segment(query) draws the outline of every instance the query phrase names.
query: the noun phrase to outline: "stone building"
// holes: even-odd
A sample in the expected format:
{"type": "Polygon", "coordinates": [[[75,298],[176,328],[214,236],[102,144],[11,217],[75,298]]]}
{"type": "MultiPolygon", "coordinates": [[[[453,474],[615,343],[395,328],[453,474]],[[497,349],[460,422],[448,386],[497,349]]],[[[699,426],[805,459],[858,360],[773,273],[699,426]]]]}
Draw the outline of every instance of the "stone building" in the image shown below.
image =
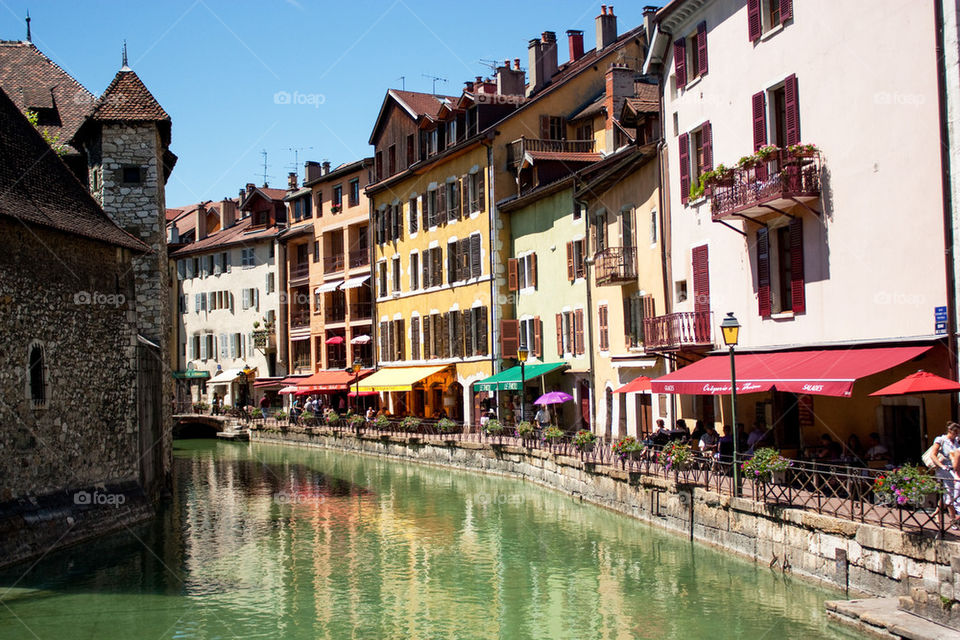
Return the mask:
{"type": "Polygon", "coordinates": [[[163,463],[159,423],[161,361],[156,346],[138,336],[133,260],[148,254],[151,248],[116,225],[0,89],[0,226],[0,236],[7,240],[0,258],[0,314],[4,319],[0,339],[0,541],[0,564],[13,563],[149,517],[152,513],[150,495],[160,482],[163,463]]]}

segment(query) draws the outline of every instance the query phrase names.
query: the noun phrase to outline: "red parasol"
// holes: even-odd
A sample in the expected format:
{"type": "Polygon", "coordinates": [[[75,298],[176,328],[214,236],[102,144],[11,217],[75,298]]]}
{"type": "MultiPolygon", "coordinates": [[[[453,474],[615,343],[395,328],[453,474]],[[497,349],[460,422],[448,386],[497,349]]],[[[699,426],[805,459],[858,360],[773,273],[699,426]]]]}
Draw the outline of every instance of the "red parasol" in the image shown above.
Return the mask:
{"type": "Polygon", "coordinates": [[[920,370],[869,395],[874,396],[904,395],[935,392],[943,392],[960,391],[960,383],[925,371],[920,370]]]}
{"type": "Polygon", "coordinates": [[[651,391],[651,378],[644,376],[640,376],[612,392],[614,393],[629,393],[636,392],[651,391]]]}

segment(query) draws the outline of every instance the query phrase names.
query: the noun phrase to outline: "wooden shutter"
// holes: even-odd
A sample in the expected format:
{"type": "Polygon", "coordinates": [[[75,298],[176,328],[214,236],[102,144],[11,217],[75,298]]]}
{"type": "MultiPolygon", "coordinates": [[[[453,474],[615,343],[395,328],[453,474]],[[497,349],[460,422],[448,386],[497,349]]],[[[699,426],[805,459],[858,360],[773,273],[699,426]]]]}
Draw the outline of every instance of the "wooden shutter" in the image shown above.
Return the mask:
{"type": "Polygon", "coordinates": [[[399,203],[394,206],[395,226],[395,240],[403,240],[403,209],[400,203],[399,203]]]}
{"type": "Polygon", "coordinates": [[[421,287],[425,289],[431,286],[429,263],[429,250],[422,252],[420,257],[421,261],[420,267],[422,275],[421,280],[421,287]]]}
{"type": "Polygon", "coordinates": [[[575,352],[578,356],[585,352],[584,337],[583,314],[583,309],[576,309],[574,315],[575,352]]]}
{"type": "Polygon", "coordinates": [[[767,227],[763,227],[757,230],[757,259],[758,281],[758,299],[759,315],[762,317],[767,317],[771,315],[771,296],[770,273],[769,246],[769,236],[767,227]]]}
{"type": "Polygon", "coordinates": [[[380,356],[382,360],[387,361],[389,360],[387,337],[387,329],[386,327],[388,323],[383,320],[380,324],[380,356]]]}
{"type": "Polygon", "coordinates": [[[546,140],[550,138],[550,115],[540,115],[539,118],[540,139],[546,140]]]}
{"type": "Polygon", "coordinates": [[[693,264],[694,312],[709,312],[710,308],[710,291],[709,278],[708,245],[702,245],[694,248],[692,252],[693,264]]]}
{"type": "Polygon", "coordinates": [[[568,281],[574,281],[575,279],[574,251],[572,242],[566,242],[567,273],[568,281]]]}
{"type": "Polygon", "coordinates": [[[401,318],[395,322],[396,352],[397,360],[405,360],[405,321],[401,318]]]}
{"type": "Polygon", "coordinates": [[[792,309],[794,313],[805,313],[805,289],[802,223],[801,218],[793,218],[790,223],[791,273],[792,309]]]}
{"type": "Polygon", "coordinates": [[[476,336],[476,352],[480,355],[488,355],[487,307],[479,307],[474,309],[476,316],[477,335],[476,336]]]}
{"type": "Polygon", "coordinates": [[[474,356],[472,310],[468,309],[461,312],[461,322],[463,329],[463,352],[465,357],[469,357],[474,356]]]}
{"type": "Polygon", "coordinates": [[[609,348],[608,308],[606,305],[601,305],[598,310],[599,338],[599,346],[601,350],[608,350],[609,348]]]}
{"type": "Polygon", "coordinates": [[[433,277],[432,286],[440,286],[443,284],[442,263],[442,250],[440,247],[436,247],[431,250],[433,254],[432,257],[432,263],[433,277]]]}
{"type": "Polygon", "coordinates": [[[699,71],[699,75],[704,75],[708,72],[707,31],[706,21],[703,21],[697,25],[697,40],[699,71]]]}
{"type": "Polygon", "coordinates": [[[460,191],[461,213],[462,216],[467,217],[471,210],[469,200],[469,174],[464,174],[460,179],[460,191]]]}
{"type": "Polygon", "coordinates": [[[518,260],[514,258],[510,258],[508,261],[508,291],[518,291],[518,260]]]}
{"type": "Polygon", "coordinates": [[[793,17],[793,4],[792,0],[779,0],[780,8],[780,23],[782,24],[793,17]]]}
{"type": "Polygon", "coordinates": [[[421,359],[420,338],[420,319],[417,315],[411,318],[411,360],[417,360],[421,359]]]}
{"type": "Polygon", "coordinates": [[[501,340],[501,357],[506,358],[513,358],[517,357],[517,351],[519,340],[519,322],[514,319],[502,319],[500,324],[501,340]]]}
{"type": "Polygon", "coordinates": [[[684,88],[686,84],[686,46],[684,38],[680,38],[674,42],[674,51],[675,73],[677,88],[684,88]]]}
{"type": "Polygon", "coordinates": [[[535,289],[537,286],[537,261],[536,252],[529,255],[529,259],[531,263],[530,269],[531,275],[531,284],[535,289]]]}
{"type": "Polygon", "coordinates": [[[447,244],[447,276],[448,282],[454,282],[458,280],[457,267],[457,242],[447,244]]]}
{"type": "Polygon", "coordinates": [[[445,224],[447,216],[446,207],[446,184],[441,184],[436,191],[437,197],[437,209],[435,217],[435,220],[439,219],[437,223],[440,224],[445,224]]]}
{"type": "Polygon", "coordinates": [[[433,354],[433,346],[431,334],[431,328],[432,322],[430,316],[425,316],[422,321],[423,343],[423,359],[429,359],[433,354]]]}
{"type": "Polygon", "coordinates": [[[483,211],[485,207],[485,181],[484,172],[482,171],[477,174],[477,189],[478,207],[479,211],[483,211]]]}
{"type": "Polygon", "coordinates": [[[439,352],[441,357],[450,357],[449,330],[448,314],[441,314],[438,316],[439,324],[439,329],[435,328],[439,334],[439,352]]]}
{"type": "Polygon", "coordinates": [[[685,204],[688,200],[690,191],[690,174],[689,151],[689,136],[686,132],[679,136],[679,152],[680,186],[681,193],[680,196],[681,202],[685,204]]]}
{"type": "Polygon", "coordinates": [[[473,277],[478,277],[482,274],[481,255],[481,237],[479,234],[471,236],[470,241],[470,250],[471,254],[470,258],[472,274],[473,277]]]}
{"type": "Polygon", "coordinates": [[[711,171],[713,168],[712,143],[712,128],[711,124],[708,120],[701,128],[702,136],[703,162],[704,162],[703,171],[711,171]]]}
{"type": "Polygon", "coordinates": [[[556,326],[556,343],[558,355],[561,357],[563,356],[563,344],[562,321],[562,314],[558,312],[555,316],[556,326]]]}
{"type": "Polygon", "coordinates": [[[533,321],[534,337],[534,342],[533,355],[538,358],[542,358],[542,322],[539,316],[535,316],[533,321]]]}
{"type": "Polygon", "coordinates": [[[429,196],[430,194],[426,193],[420,196],[420,207],[421,225],[422,229],[427,230],[429,227],[429,196]]]}
{"type": "Polygon", "coordinates": [[[749,40],[754,43],[761,37],[762,31],[761,8],[761,0],[748,0],[747,5],[748,9],[747,13],[748,17],[748,30],[749,40]]]}
{"type": "Polygon", "coordinates": [[[461,315],[459,311],[451,311],[449,314],[449,322],[452,328],[452,343],[451,348],[452,356],[459,358],[463,357],[463,345],[462,326],[461,315]]]}
{"type": "MultiPolygon", "coordinates": [[[[765,93],[761,91],[753,95],[751,100],[752,104],[753,140],[754,152],[766,145],[767,137],[765,93]]],[[[758,180],[762,180],[766,179],[767,173],[766,163],[762,163],[756,167],[756,176],[758,180]]]]}
{"type": "Polygon", "coordinates": [[[786,146],[798,145],[800,141],[800,127],[798,97],[798,85],[796,75],[791,75],[786,79],[784,88],[785,108],[785,142],[786,146]]]}

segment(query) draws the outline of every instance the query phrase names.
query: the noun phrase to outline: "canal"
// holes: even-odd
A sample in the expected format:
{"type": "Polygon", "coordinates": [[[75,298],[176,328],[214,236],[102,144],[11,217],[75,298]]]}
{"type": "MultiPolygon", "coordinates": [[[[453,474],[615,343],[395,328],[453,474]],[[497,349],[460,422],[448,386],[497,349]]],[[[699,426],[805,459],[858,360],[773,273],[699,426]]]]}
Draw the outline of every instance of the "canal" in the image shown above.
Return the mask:
{"type": "Polygon", "coordinates": [[[675,639],[856,637],[826,621],[822,601],[843,595],[673,536],[634,520],[519,481],[320,450],[189,440],[176,442],[175,492],[164,514],[154,523],[44,557],[40,562],[0,573],[0,638],[151,638],[574,638],[640,638],[675,639]]]}

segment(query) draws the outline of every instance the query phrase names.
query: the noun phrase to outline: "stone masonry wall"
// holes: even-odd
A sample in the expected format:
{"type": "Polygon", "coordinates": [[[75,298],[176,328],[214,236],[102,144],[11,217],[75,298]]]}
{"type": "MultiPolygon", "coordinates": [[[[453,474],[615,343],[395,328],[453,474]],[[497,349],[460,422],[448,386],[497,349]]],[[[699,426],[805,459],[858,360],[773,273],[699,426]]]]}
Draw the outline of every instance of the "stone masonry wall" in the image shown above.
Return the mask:
{"type": "Polygon", "coordinates": [[[669,480],[592,464],[542,451],[509,446],[500,447],[452,440],[445,445],[410,442],[405,438],[356,437],[305,432],[294,428],[284,432],[252,431],[252,441],[306,445],[518,477],[625,514],[704,543],[727,550],[784,571],[862,595],[893,596],[906,594],[916,581],[939,582],[940,573],[950,569],[951,559],[960,556],[960,543],[922,538],[896,530],[843,520],[806,511],[776,507],[729,496],[669,480]]]}

